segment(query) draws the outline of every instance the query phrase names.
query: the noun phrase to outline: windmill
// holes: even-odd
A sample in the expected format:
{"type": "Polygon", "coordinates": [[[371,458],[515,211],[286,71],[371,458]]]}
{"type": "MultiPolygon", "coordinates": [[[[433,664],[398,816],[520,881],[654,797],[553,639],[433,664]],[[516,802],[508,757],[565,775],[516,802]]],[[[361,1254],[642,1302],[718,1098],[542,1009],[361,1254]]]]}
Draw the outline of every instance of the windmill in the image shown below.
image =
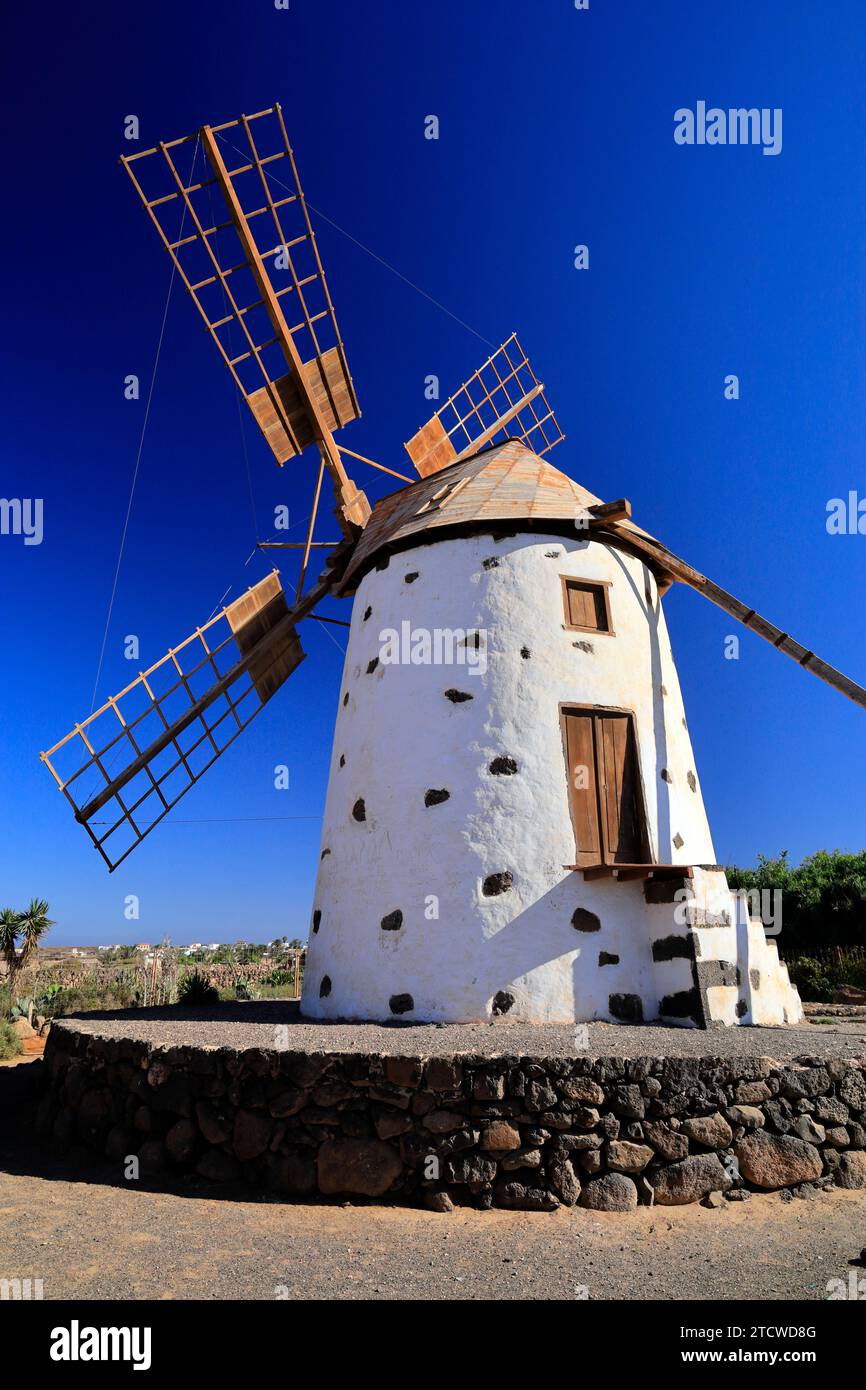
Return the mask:
{"type": "Polygon", "coordinates": [[[796,1022],[800,1002],[760,921],[730,891],[714,856],[660,600],[673,581],[691,587],[847,697],[866,706],[866,691],[678,557],[632,521],[628,500],[601,501],[544,460],[564,436],[515,334],[508,338],[405,445],[418,481],[347,449],[336,437],[360,410],[281,109],[276,106],[124,158],[121,164],[278,465],[309,469],[313,503],[294,594],[287,595],[275,570],[202,625],[41,756],[111,872],[116,869],[256,717],[304,659],[298,628],[327,596],[354,598],[333,748],[304,993],[304,1012],[319,1017],[448,1020],[659,1019],[691,1025],[796,1022]],[[315,581],[305,588],[326,471],[342,535],[315,581]],[[371,506],[347,471],[346,459],[390,473],[406,484],[371,506]]]}

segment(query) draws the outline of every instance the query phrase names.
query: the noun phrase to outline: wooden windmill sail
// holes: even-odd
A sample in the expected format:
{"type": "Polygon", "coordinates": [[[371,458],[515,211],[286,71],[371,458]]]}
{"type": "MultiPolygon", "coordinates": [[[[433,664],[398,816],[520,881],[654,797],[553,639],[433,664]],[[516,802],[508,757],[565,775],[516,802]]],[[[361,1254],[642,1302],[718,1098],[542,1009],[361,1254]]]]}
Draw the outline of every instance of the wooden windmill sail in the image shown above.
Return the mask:
{"type": "Polygon", "coordinates": [[[369,504],[346,474],[333,433],[360,415],[331,297],[279,104],[271,108],[215,126],[204,125],[196,134],[173,140],[121,160],[224,362],[245,399],[276,460],[280,466],[315,442],[334,483],[339,517],[347,534],[369,516],[369,504]],[[185,180],[178,167],[182,151],[204,149],[212,177],[185,180]],[[179,225],[185,230],[173,234],[169,227],[179,225]]]}
{"type": "Polygon", "coordinates": [[[544,395],[544,385],[538,381],[516,337],[513,333],[404,446],[420,477],[427,477],[478,451],[506,432],[512,437],[518,438],[541,457],[565,438],[544,395]]]}
{"type": "Polygon", "coordinates": [[[372,514],[366,497],[346,471],[343,455],[383,468],[337,443],[336,434],[360,415],[358,401],[281,109],[277,106],[158,145],[121,161],[207,330],[279,466],[296,461],[311,447],[319,456],[297,593],[290,603],[275,572],[217,614],[41,755],[110,870],[118,866],[249,724],[304,659],[296,628],[326,595],[352,592],[359,569],[373,550],[429,527],[481,527],[524,518],[562,532],[579,525],[646,560],[658,577],[660,591],[675,580],[688,585],[847,697],[866,708],[866,691],[634,525],[626,499],[604,503],[560,475],[565,485],[535,501],[531,465],[516,465],[510,489],[485,498],[477,458],[502,439],[518,440],[536,461],[565,437],[515,334],[508,338],[405,445],[420,480],[382,499],[372,514]],[[303,592],[325,471],[331,479],[342,537],[313,587],[303,592]]]}

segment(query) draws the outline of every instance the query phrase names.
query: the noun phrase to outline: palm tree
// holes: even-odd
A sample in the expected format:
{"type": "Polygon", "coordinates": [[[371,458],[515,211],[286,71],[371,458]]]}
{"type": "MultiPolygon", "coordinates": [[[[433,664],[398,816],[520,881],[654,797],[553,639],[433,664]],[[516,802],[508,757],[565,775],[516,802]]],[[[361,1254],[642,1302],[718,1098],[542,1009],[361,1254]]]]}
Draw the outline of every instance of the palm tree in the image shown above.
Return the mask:
{"type": "Polygon", "coordinates": [[[14,964],[10,969],[10,985],[14,988],[14,984],[36,950],[40,939],[55,923],[47,916],[49,905],[46,900],[38,900],[34,898],[23,912],[17,915],[16,931],[21,938],[21,953],[14,956],[14,964]]]}

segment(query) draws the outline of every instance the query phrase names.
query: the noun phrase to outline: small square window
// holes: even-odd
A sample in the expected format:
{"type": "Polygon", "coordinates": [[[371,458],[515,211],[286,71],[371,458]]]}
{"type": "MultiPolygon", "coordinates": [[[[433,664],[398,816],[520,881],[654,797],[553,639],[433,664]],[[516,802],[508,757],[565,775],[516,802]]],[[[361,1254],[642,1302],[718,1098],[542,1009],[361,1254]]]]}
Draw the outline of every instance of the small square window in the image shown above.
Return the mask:
{"type": "Polygon", "coordinates": [[[609,582],[568,578],[562,577],[566,625],[567,629],[612,634],[613,630],[611,621],[609,595],[609,582]]]}

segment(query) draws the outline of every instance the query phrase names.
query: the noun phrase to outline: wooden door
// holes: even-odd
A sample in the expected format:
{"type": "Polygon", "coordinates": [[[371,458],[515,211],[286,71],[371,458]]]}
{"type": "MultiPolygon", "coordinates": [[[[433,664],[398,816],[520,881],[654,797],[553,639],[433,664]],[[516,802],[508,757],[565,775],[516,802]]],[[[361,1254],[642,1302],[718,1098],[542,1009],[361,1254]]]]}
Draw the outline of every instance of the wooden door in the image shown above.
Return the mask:
{"type": "Polygon", "coordinates": [[[603,844],[606,863],[644,864],[648,858],[641,802],[636,741],[632,717],[627,714],[600,714],[595,716],[596,747],[603,844]]]}
{"type": "Polygon", "coordinates": [[[603,862],[599,805],[597,762],[595,748],[594,716],[588,712],[568,711],[565,715],[565,725],[569,788],[577,851],[576,863],[580,866],[592,866],[603,862]]]}
{"type": "Polygon", "coordinates": [[[641,864],[649,863],[649,852],[640,786],[637,747],[633,719],[630,714],[604,711],[565,711],[566,744],[571,802],[577,849],[576,863],[580,868],[604,863],[641,864]]]}

